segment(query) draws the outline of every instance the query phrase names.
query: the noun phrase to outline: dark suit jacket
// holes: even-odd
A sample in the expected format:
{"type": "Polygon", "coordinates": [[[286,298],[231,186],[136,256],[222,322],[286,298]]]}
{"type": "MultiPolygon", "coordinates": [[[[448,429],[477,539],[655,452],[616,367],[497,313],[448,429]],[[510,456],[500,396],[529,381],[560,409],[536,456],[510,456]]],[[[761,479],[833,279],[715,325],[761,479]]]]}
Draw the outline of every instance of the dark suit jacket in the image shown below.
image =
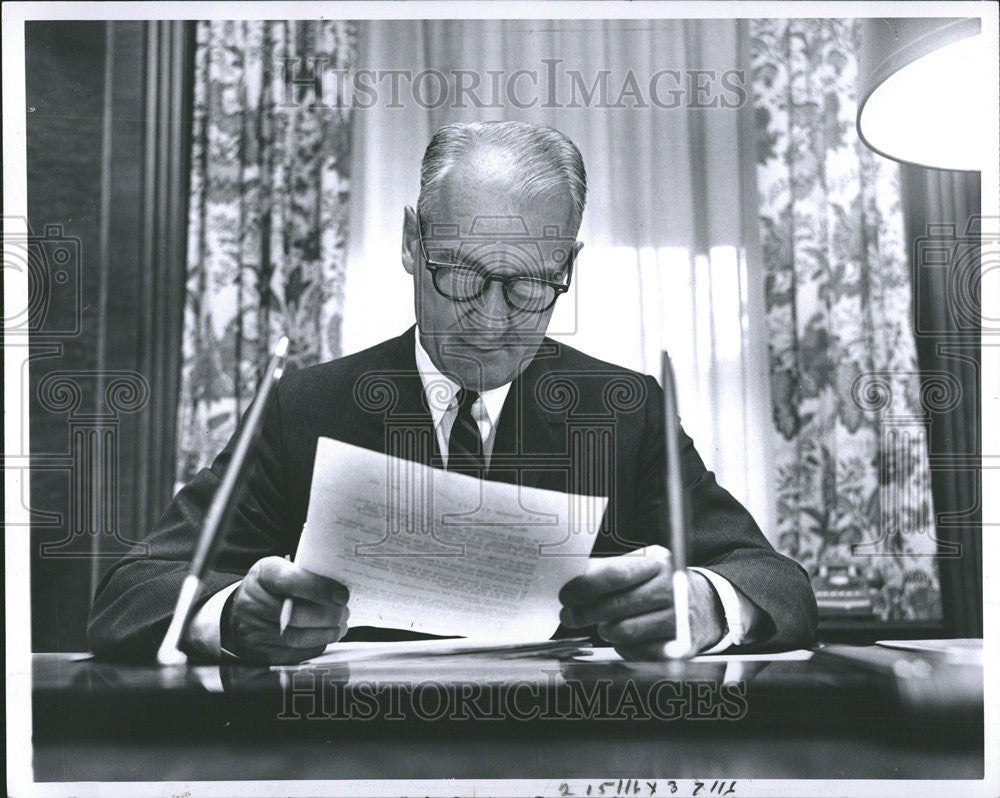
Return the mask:
{"type": "MultiPolygon", "coordinates": [[[[512,384],[497,429],[488,478],[544,488],[610,497],[594,553],[607,556],[665,540],[668,514],[664,496],[662,390],[652,378],[595,359],[547,338],[531,364],[512,384]]],[[[205,587],[204,598],[243,577],[253,563],[264,556],[294,553],[306,515],[317,439],[322,436],[430,464],[440,463],[431,419],[414,358],[413,327],[403,335],[356,354],[286,375],[268,412],[251,477],[205,587]]],[[[682,434],[682,467],[693,515],[689,541],[689,564],[707,566],[721,574],[767,614],[756,648],[798,647],[813,642],[817,618],[816,604],[804,569],[774,551],[746,510],[708,472],[689,438],[682,434]]],[[[145,543],[149,546],[146,557],[126,557],[109,571],[97,589],[88,630],[90,646],[99,655],[133,659],[153,656],[165,632],[206,511],[232,454],[232,440],[211,465],[179,492],[145,543]]]]}

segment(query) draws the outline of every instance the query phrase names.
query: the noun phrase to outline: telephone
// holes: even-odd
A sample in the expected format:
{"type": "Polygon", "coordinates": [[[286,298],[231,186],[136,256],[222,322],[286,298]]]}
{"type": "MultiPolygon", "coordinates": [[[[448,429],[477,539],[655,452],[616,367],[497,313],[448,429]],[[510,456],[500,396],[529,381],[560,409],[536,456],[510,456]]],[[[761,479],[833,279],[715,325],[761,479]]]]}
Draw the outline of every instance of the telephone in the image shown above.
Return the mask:
{"type": "Polygon", "coordinates": [[[819,566],[818,571],[811,581],[821,617],[860,618],[873,618],[873,608],[868,581],[862,576],[855,565],[824,565],[819,566]]]}

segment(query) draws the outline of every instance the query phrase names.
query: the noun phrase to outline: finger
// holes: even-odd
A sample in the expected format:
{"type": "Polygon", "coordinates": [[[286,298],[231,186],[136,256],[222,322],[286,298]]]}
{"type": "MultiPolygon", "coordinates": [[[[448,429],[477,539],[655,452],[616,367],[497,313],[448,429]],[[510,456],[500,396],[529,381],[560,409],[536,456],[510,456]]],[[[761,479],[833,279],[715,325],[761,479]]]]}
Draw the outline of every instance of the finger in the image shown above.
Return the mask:
{"type": "Polygon", "coordinates": [[[565,625],[572,628],[586,627],[592,624],[615,620],[673,607],[672,579],[669,572],[662,571],[656,576],[637,586],[606,595],[591,603],[565,607],[560,612],[560,621],[565,625]]]}
{"type": "Polygon", "coordinates": [[[299,649],[320,646],[324,647],[343,636],[343,632],[339,626],[310,628],[288,627],[280,638],[281,645],[299,649]]]}
{"type": "Polygon", "coordinates": [[[257,621],[242,627],[240,641],[244,649],[262,651],[276,646],[294,648],[313,648],[317,646],[325,646],[346,634],[346,628],[339,625],[311,628],[298,628],[289,626],[282,635],[277,623],[257,621]]]}
{"type": "Polygon", "coordinates": [[[251,661],[274,665],[288,665],[297,664],[320,655],[324,652],[326,645],[306,648],[295,648],[284,646],[273,645],[264,646],[254,653],[251,661]]]}
{"type": "Polygon", "coordinates": [[[279,612],[283,602],[282,598],[267,591],[260,583],[259,579],[253,578],[246,578],[240,588],[236,600],[237,609],[242,613],[265,619],[270,618],[279,612]]]}
{"type": "MultiPolygon", "coordinates": [[[[246,581],[241,589],[245,586],[244,595],[238,597],[234,609],[236,616],[243,621],[244,629],[253,626],[273,626],[278,624],[284,601],[266,591],[255,581],[246,581]]],[[[320,604],[304,599],[294,599],[289,625],[304,628],[316,628],[340,626],[346,626],[350,613],[347,606],[338,604],[320,604]]]]}
{"type": "Polygon", "coordinates": [[[567,582],[560,591],[559,599],[563,605],[568,606],[591,603],[606,594],[619,591],[646,581],[658,574],[663,569],[669,570],[670,552],[661,546],[650,546],[625,555],[591,560],[586,573],[567,582]]]}
{"type": "Polygon", "coordinates": [[[669,659],[664,650],[669,639],[655,639],[639,643],[614,645],[615,650],[625,659],[632,661],[663,661],[669,659]]]}
{"type": "Polygon", "coordinates": [[[319,604],[303,599],[296,599],[293,603],[293,608],[289,623],[289,627],[306,628],[325,628],[346,625],[350,612],[348,606],[319,604]]]}
{"type": "Polygon", "coordinates": [[[671,639],[675,632],[675,615],[673,609],[665,609],[599,624],[597,628],[598,633],[601,638],[615,645],[621,644],[628,645],[659,639],[671,639]]]}
{"type": "Polygon", "coordinates": [[[330,603],[345,605],[349,598],[349,590],[338,581],[309,572],[297,565],[278,557],[268,557],[255,564],[258,582],[266,591],[280,598],[290,597],[307,599],[321,604],[330,603]]]}

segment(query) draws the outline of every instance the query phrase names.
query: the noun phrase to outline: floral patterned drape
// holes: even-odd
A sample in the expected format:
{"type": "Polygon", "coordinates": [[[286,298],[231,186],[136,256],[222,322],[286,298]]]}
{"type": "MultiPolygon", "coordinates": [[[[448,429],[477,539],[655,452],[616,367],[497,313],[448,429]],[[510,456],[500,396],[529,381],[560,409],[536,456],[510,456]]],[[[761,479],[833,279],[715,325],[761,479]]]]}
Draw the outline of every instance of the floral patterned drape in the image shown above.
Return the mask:
{"type": "Polygon", "coordinates": [[[339,355],[350,164],[350,112],[325,93],[336,81],[323,81],[320,108],[308,79],[317,63],[321,70],[345,70],[353,65],[357,44],[353,22],[214,21],[198,23],[195,71],[192,167],[190,194],[187,294],[185,312],[181,392],[178,413],[177,482],[186,482],[221,449],[254,396],[259,373],[275,340],[284,332],[291,337],[290,367],[307,365],[339,355]]]}
{"type": "Polygon", "coordinates": [[[778,547],[811,570],[820,564],[855,565],[871,579],[875,616],[885,620],[933,620],[941,616],[924,420],[924,411],[948,400],[946,384],[921,395],[910,316],[911,286],[903,233],[897,165],[871,153],[855,135],[858,26],[853,20],[764,20],[751,23],[753,91],[755,107],[761,237],[766,276],[765,288],[778,497],[778,547]]]}

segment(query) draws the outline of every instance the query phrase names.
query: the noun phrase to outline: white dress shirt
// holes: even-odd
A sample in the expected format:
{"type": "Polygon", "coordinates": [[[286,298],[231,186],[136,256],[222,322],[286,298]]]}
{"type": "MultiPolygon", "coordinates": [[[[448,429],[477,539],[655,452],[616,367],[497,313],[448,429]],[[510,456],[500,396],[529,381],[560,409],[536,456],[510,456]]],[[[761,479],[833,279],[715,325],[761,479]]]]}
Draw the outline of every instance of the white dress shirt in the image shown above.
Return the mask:
{"type": "MultiPolygon", "coordinates": [[[[417,330],[415,352],[416,363],[427,399],[440,452],[446,466],[448,457],[450,433],[458,412],[456,396],[461,387],[439,371],[420,342],[419,330],[417,330]]],[[[476,422],[482,439],[486,466],[490,461],[499,417],[511,385],[509,382],[501,386],[481,392],[471,408],[473,418],[476,422]]]]}
{"type": "MultiPolygon", "coordinates": [[[[446,465],[450,433],[458,412],[455,398],[460,386],[439,371],[422,345],[418,327],[415,337],[415,355],[417,367],[428,403],[440,451],[446,465]]],[[[712,654],[743,643],[749,634],[760,611],[723,576],[707,568],[692,567],[688,569],[704,576],[715,589],[724,610],[727,631],[719,642],[701,653],[712,654]]],[[[225,602],[242,582],[237,582],[219,591],[201,606],[192,620],[187,635],[188,642],[200,655],[218,660],[224,653],[221,648],[221,618],[225,602]]],[[[499,418],[511,384],[507,384],[482,392],[473,405],[472,413],[482,437],[486,464],[489,465],[499,418]]]]}

